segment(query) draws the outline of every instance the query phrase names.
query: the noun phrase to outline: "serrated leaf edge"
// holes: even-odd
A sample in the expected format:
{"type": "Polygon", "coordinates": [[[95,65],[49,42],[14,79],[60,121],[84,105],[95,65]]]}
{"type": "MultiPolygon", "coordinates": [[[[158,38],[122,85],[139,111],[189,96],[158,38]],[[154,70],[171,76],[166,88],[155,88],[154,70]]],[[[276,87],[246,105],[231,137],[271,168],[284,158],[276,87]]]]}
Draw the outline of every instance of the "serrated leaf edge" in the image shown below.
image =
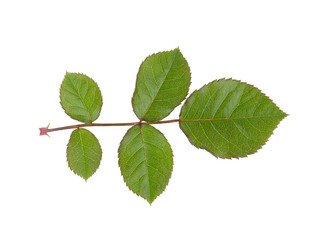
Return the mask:
{"type": "MultiPolygon", "coordinates": [[[[158,197],[164,192],[167,187],[172,176],[173,170],[174,161],[173,160],[174,155],[173,154],[173,149],[172,149],[170,144],[164,134],[160,131],[154,127],[150,125],[148,125],[152,127],[156,130],[161,134],[163,135],[166,141],[170,147],[172,156],[172,160],[173,164],[172,165],[171,174],[163,191],[158,195],[154,197],[151,201],[145,198],[134,191],[128,186],[125,178],[123,174],[122,173],[120,165],[120,147],[125,137],[132,128],[137,126],[141,128],[140,129],[142,137],[143,144],[144,146],[144,140],[141,126],[137,125],[135,125],[128,129],[124,136],[120,142],[119,147],[117,152],[119,161],[118,162],[118,166],[120,170],[120,172],[124,182],[130,191],[132,192],[139,197],[143,198],[145,200],[151,205],[155,200],[158,197]]],[[[147,170],[149,169],[146,166],[147,170]]],[[[151,197],[151,194],[150,195],[151,197]]]]}
{"type": "MultiPolygon", "coordinates": [[[[95,171],[89,176],[85,177],[80,175],[73,170],[70,166],[68,159],[68,150],[71,137],[73,133],[77,130],[84,129],[88,131],[88,132],[94,136],[98,143],[100,147],[101,153],[101,157],[100,162],[101,164],[102,159],[102,155],[103,155],[102,149],[98,139],[93,133],[85,128],[80,128],[73,130],[70,136],[69,140],[67,144],[66,152],[66,156],[69,169],[75,174],[80,177],[81,177],[87,182],[88,179],[94,175],[99,168],[100,164],[99,163],[99,165],[95,171]]],[[[80,137],[81,139],[81,136],[80,137]]]]}
{"type": "MultiPolygon", "coordinates": [[[[182,104],[182,103],[186,98],[188,94],[190,85],[191,85],[191,71],[188,62],[184,56],[181,52],[179,48],[180,47],[175,48],[175,49],[167,51],[161,51],[150,55],[145,58],[140,65],[136,78],[135,88],[136,88],[139,76],[139,71],[146,60],[151,57],[159,54],[164,53],[175,51],[177,50],[179,52],[176,54],[181,54],[183,58],[187,63],[187,64],[189,71],[190,76],[188,90],[181,102],[177,104],[169,114],[162,118],[154,121],[149,121],[152,122],[153,122],[161,120],[165,118],[171,114],[175,108],[182,104]]],[[[159,89],[155,95],[149,106],[142,117],[141,116],[140,121],[144,121],[142,120],[144,119],[146,114],[150,108],[159,92],[166,78],[165,78],[159,89]]],[[[132,96],[131,103],[133,107],[133,100],[134,96],[132,96]]],[[[136,113],[134,107],[133,110],[133,111],[137,117],[138,117],[136,113]]],[[[176,56],[177,58],[177,55],[176,56]]]]}
{"type": "MultiPolygon", "coordinates": [[[[212,154],[214,157],[222,159],[226,159],[230,160],[235,159],[239,160],[239,158],[244,158],[249,156],[250,155],[255,154],[258,150],[262,149],[265,144],[266,146],[266,144],[270,138],[274,133],[274,132],[278,127],[279,123],[286,117],[289,115],[283,111],[275,104],[271,98],[264,93],[258,88],[251,84],[249,84],[246,82],[241,81],[230,78],[226,79],[227,78],[222,78],[220,79],[214,80],[208,83],[209,84],[205,84],[200,88],[198,89],[193,91],[186,100],[183,104],[183,106],[185,105],[186,101],[189,101],[193,94],[203,88],[209,85],[214,82],[225,81],[230,80],[239,82],[243,84],[246,84],[254,88],[258,89],[259,92],[270,100],[278,109],[280,111],[284,114],[284,117],[279,121],[277,125],[273,130],[270,135],[264,143],[262,143],[262,145],[254,151],[244,156],[233,157],[228,157],[224,158],[216,156],[215,154],[205,148],[201,147],[198,147],[193,144],[190,139],[187,135],[183,130],[180,123],[181,121],[184,122],[181,118],[182,112],[182,108],[179,115],[179,126],[182,131],[185,135],[191,144],[192,145],[198,149],[202,149],[212,154]]],[[[220,119],[213,119],[214,121],[220,119]]]]}
{"type": "MultiPolygon", "coordinates": [[[[88,123],[92,123],[96,120],[97,120],[100,115],[101,110],[103,105],[103,99],[102,92],[101,92],[99,87],[96,81],[90,77],[85,74],[77,72],[67,72],[66,70],[66,74],[64,76],[62,83],[60,84],[59,93],[59,97],[60,101],[59,102],[61,106],[64,111],[70,118],[79,122],[88,123]],[[61,102],[61,87],[65,78],[67,74],[68,73],[79,74],[84,76],[92,80],[96,85],[100,92],[101,98],[101,104],[100,111],[98,115],[93,122],[89,112],[87,110],[90,120],[90,122],[84,122],[74,118],[66,112],[66,111],[64,107],[61,102]]],[[[86,107],[84,103],[82,104],[86,107]]],[[[80,97],[81,99],[81,96],[80,97]]]]}

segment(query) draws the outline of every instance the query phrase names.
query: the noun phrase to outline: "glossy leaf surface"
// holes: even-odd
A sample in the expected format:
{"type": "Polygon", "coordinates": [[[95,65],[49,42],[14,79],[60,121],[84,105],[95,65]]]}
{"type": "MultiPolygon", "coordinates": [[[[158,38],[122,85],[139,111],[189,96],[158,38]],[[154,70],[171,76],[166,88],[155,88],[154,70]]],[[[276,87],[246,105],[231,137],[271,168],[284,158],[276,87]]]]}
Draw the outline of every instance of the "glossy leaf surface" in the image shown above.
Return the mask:
{"type": "Polygon", "coordinates": [[[131,190],[145,199],[151,204],[157,196],[163,192],[167,185],[171,176],[173,165],[173,156],[171,147],[163,134],[153,127],[149,125],[144,125],[140,126],[135,126],[129,129],[121,142],[119,149],[119,164],[124,181],[131,190]]]}
{"type": "Polygon", "coordinates": [[[172,112],[174,108],[180,104],[185,98],[189,90],[191,76],[188,64],[178,48],[175,50],[157,53],[147,57],[141,65],[137,76],[136,87],[132,99],[132,104],[134,112],[140,120],[153,121],[161,120],[172,112]]]}
{"type": "Polygon", "coordinates": [[[81,128],[80,129],[74,130],[71,135],[67,148],[67,158],[68,164],[71,170],[75,173],[80,176],[86,180],[93,175],[98,168],[102,157],[102,152],[101,147],[97,138],[89,131],[85,129],[81,128]]]}
{"type": "Polygon", "coordinates": [[[68,115],[72,118],[85,123],[90,123],[96,120],[100,113],[102,105],[102,98],[100,90],[97,84],[90,78],[83,74],[77,73],[69,73],[67,72],[62,83],[60,90],[60,102],[63,108],[68,115]]]}
{"type": "Polygon", "coordinates": [[[212,82],[191,94],[182,107],[180,117],[180,127],[193,145],[199,148],[205,149],[217,157],[224,158],[233,158],[244,157],[255,152],[264,145],[280,121],[287,115],[282,111],[266,96],[258,89],[248,84],[238,81],[230,79],[220,79],[212,82]]]}

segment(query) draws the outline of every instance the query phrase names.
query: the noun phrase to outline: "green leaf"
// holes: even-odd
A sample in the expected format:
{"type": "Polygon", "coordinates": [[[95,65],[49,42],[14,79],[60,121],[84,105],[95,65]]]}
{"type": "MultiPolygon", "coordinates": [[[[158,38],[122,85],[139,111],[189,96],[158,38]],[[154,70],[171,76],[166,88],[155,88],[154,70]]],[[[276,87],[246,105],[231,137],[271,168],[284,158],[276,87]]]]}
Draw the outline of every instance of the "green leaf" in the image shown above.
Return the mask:
{"type": "Polygon", "coordinates": [[[67,72],[61,86],[60,91],[60,102],[63,108],[68,115],[72,118],[85,123],[90,123],[96,120],[100,113],[102,105],[102,98],[100,90],[96,83],[90,78],[83,74],[75,73],[69,73],[67,72]]]}
{"type": "Polygon", "coordinates": [[[250,154],[254,153],[264,145],[278,124],[287,114],[283,112],[266,96],[258,89],[252,86],[242,82],[230,79],[221,79],[212,82],[191,94],[182,107],[180,115],[180,127],[192,144],[199,148],[205,149],[217,157],[224,158],[233,158],[244,157],[250,154]]]}
{"type": "Polygon", "coordinates": [[[75,173],[80,176],[86,180],[93,175],[98,168],[102,157],[102,152],[101,147],[97,138],[89,131],[85,129],[81,128],[80,129],[74,130],[71,135],[67,148],[67,158],[68,164],[71,170],[75,173]]]}
{"type": "Polygon", "coordinates": [[[163,192],[167,185],[171,176],[173,165],[173,157],[172,150],[167,140],[164,135],[152,126],[144,124],[140,126],[135,126],[129,129],[121,142],[119,149],[119,164],[124,181],[131,190],[145,199],[151,204],[157,196],[163,192]]]}
{"type": "Polygon", "coordinates": [[[162,119],[170,114],[176,106],[178,106],[187,95],[189,89],[191,76],[188,64],[178,48],[171,51],[161,52],[147,57],[141,65],[137,76],[136,87],[132,99],[132,104],[134,112],[140,120],[151,121],[157,121],[162,119]]]}

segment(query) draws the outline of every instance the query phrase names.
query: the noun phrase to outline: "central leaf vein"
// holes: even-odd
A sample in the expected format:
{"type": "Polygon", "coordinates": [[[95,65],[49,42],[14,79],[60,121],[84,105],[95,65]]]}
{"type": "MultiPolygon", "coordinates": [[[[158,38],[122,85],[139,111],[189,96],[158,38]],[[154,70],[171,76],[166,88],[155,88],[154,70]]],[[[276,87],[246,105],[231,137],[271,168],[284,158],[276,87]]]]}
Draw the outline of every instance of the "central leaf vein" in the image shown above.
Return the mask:
{"type": "MultiPolygon", "coordinates": [[[[144,114],[140,120],[141,122],[145,117],[145,116],[149,110],[154,101],[163,85],[170,71],[175,60],[177,56],[177,54],[173,59],[168,69],[162,82],[161,83],[161,84],[158,89],[150,103],[144,114]]],[[[156,83],[156,78],[154,74],[153,73],[154,80],[156,83]]],[[[152,65],[150,65],[152,69],[153,72],[153,68],[152,65]]]]}
{"type": "MultiPolygon", "coordinates": [[[[92,121],[92,119],[89,112],[87,107],[84,101],[84,100],[80,94],[79,90],[77,89],[72,81],[70,81],[73,86],[73,87],[76,91],[77,96],[79,97],[85,109],[88,114],[88,116],[90,120],[91,123],[92,121]]],[[[80,84],[81,86],[81,83],[80,84]]]]}
{"type": "Polygon", "coordinates": [[[143,131],[142,130],[142,126],[140,126],[140,129],[142,141],[144,151],[144,155],[146,166],[145,166],[146,168],[146,172],[148,177],[149,187],[149,195],[151,199],[151,186],[150,182],[151,180],[149,176],[148,165],[147,155],[146,150],[145,144],[143,131]]]}
{"type": "Polygon", "coordinates": [[[80,129],[78,131],[80,139],[81,150],[82,150],[84,162],[84,167],[85,173],[86,175],[84,176],[88,176],[88,168],[87,164],[85,151],[84,149],[82,137],[80,129]]]}

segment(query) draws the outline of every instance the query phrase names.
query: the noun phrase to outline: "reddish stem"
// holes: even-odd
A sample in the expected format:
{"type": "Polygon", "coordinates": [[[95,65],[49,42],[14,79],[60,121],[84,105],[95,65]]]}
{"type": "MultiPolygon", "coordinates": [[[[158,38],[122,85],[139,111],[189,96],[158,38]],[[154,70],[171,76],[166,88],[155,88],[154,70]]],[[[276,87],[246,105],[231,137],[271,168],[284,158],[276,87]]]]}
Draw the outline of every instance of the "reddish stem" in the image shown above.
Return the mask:
{"type": "Polygon", "coordinates": [[[137,122],[121,123],[91,123],[81,124],[66,126],[62,127],[52,128],[49,129],[48,127],[44,128],[40,128],[40,135],[47,135],[48,132],[52,132],[56,131],[72,129],[84,127],[92,127],[96,126],[100,127],[117,126],[130,126],[146,124],[146,125],[151,124],[161,124],[178,122],[181,120],[179,119],[174,119],[172,120],[168,120],[152,122],[145,122],[141,121],[137,122]]]}

